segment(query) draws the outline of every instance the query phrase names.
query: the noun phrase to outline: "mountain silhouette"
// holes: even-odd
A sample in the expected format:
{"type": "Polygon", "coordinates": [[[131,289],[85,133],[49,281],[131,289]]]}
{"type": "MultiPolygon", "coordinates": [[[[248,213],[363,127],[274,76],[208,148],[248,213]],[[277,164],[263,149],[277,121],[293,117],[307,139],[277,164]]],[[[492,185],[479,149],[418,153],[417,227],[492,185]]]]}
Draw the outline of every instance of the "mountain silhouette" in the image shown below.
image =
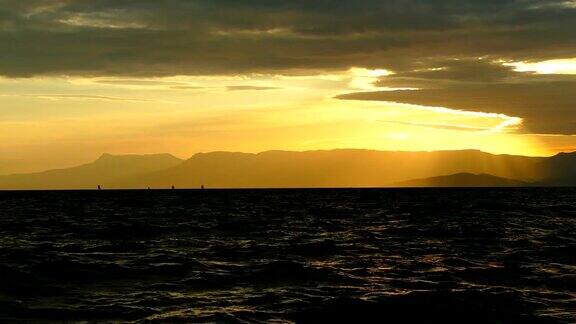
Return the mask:
{"type": "Polygon", "coordinates": [[[519,187],[528,186],[529,183],[521,181],[504,178],[486,174],[458,173],[452,175],[433,177],[421,179],[417,179],[400,182],[392,184],[393,187],[519,187]]]}
{"type": "Polygon", "coordinates": [[[169,154],[131,155],[118,155],[104,154],[94,161],[94,162],[66,169],[58,169],[35,173],[23,174],[17,174],[0,177],[0,188],[11,189],[79,189],[96,188],[99,184],[104,188],[110,187],[121,178],[146,174],[152,172],[169,168],[179,164],[183,161],[169,154]]]}
{"type": "Polygon", "coordinates": [[[576,151],[571,153],[560,153],[554,156],[544,160],[541,163],[540,169],[544,170],[543,181],[538,182],[539,185],[550,186],[572,186],[576,185],[576,151]]]}
{"type": "Polygon", "coordinates": [[[118,183],[118,187],[142,186],[167,187],[173,184],[178,188],[199,187],[203,184],[210,188],[278,188],[321,187],[380,187],[399,181],[465,172],[492,174],[496,176],[530,182],[539,180],[542,158],[505,155],[496,155],[474,150],[423,152],[396,152],[343,149],[339,150],[294,152],[286,151],[269,151],[255,154],[228,152],[199,153],[179,165],[172,168],[128,179],[118,183]]]}
{"type": "Polygon", "coordinates": [[[98,184],[104,188],[199,188],[204,185],[208,188],[301,188],[324,187],[384,187],[393,185],[402,186],[421,186],[419,183],[409,181],[429,181],[435,186],[471,186],[576,185],[576,153],[562,153],[552,157],[532,157],[508,155],[496,155],[474,150],[417,152],[397,152],[349,149],[295,152],[291,151],[268,151],[260,153],[217,152],[199,153],[184,161],[168,154],[140,155],[103,155],[94,162],[67,169],[53,170],[37,173],[0,176],[0,189],[75,189],[96,188],[98,184]]]}

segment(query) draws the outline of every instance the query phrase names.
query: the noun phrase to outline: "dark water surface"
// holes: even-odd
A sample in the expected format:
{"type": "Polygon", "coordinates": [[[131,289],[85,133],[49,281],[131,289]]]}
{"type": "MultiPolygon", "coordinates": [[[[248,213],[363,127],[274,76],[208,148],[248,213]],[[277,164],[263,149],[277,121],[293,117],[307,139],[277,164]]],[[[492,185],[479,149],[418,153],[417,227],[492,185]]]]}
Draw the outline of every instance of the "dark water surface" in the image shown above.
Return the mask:
{"type": "Polygon", "coordinates": [[[56,322],[60,321],[211,322],[285,322],[496,323],[576,323],[576,189],[532,189],[274,190],[0,192],[0,321],[56,322]]]}

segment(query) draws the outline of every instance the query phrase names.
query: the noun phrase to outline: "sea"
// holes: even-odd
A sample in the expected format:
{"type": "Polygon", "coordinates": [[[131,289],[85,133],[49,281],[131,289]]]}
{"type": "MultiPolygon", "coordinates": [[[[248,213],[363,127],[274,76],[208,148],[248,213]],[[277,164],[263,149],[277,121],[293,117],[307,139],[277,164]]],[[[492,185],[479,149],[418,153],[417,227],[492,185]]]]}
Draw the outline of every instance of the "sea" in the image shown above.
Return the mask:
{"type": "Polygon", "coordinates": [[[576,323],[576,188],[454,188],[450,189],[382,189],[158,190],[0,191],[0,323],[90,323],[94,322],[135,323],[536,323],[576,323]]]}

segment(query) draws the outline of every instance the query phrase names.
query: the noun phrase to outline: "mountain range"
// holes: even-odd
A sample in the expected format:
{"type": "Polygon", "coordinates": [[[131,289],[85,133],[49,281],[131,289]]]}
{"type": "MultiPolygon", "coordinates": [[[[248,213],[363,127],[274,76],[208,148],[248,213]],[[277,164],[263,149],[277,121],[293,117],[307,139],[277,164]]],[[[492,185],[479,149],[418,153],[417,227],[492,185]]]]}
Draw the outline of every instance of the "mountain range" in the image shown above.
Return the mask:
{"type": "Polygon", "coordinates": [[[75,167],[35,173],[0,176],[0,189],[92,189],[100,185],[104,188],[190,188],[205,186],[209,188],[300,188],[323,187],[381,187],[432,186],[449,187],[550,185],[559,186],[576,185],[576,153],[563,153],[550,157],[532,157],[508,155],[496,155],[474,150],[418,152],[400,152],[346,149],[296,152],[292,151],[268,151],[254,154],[250,153],[224,152],[199,153],[184,161],[169,154],[135,155],[115,155],[105,154],[93,162],[75,167]]]}
{"type": "Polygon", "coordinates": [[[104,185],[111,185],[121,179],[129,177],[137,177],[142,176],[151,172],[168,169],[182,163],[183,161],[169,154],[133,155],[119,155],[103,154],[100,158],[90,163],[70,168],[50,170],[42,172],[25,174],[16,174],[4,176],[0,176],[0,189],[82,189],[93,188],[99,184],[104,185]]]}

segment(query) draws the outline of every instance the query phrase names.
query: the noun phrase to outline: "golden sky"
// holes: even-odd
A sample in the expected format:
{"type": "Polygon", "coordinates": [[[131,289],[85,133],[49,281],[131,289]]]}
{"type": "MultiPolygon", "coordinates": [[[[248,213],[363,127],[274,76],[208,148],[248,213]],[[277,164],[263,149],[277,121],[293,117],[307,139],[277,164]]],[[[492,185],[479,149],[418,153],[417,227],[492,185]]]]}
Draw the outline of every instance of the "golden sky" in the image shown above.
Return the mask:
{"type": "Polygon", "coordinates": [[[0,0],[4,12],[0,19],[0,174],[32,171],[69,166],[93,160],[103,153],[170,153],[186,159],[196,152],[223,151],[307,150],[345,148],[413,151],[475,149],[498,154],[547,155],[576,149],[575,124],[576,61],[567,31],[576,17],[576,8],[571,1],[536,1],[530,5],[511,1],[495,4],[470,0],[470,6],[427,5],[416,1],[393,7],[377,1],[343,1],[321,8],[306,2],[264,4],[260,2],[199,1],[128,2],[57,0],[24,2],[0,0]],[[494,22],[492,12],[499,12],[502,19],[494,22]],[[520,22],[514,19],[523,15],[529,18],[520,22]],[[470,36],[476,39],[473,47],[468,42],[470,36]],[[476,17],[474,23],[461,17],[476,17]]]}
{"type": "Polygon", "coordinates": [[[498,154],[548,155],[576,144],[572,136],[550,136],[518,133],[522,126],[522,118],[517,116],[375,101],[334,99],[338,94],[377,90],[373,84],[376,77],[385,77],[389,72],[354,68],[337,74],[286,77],[270,75],[242,77],[211,76],[126,79],[122,78],[57,78],[3,79],[0,83],[3,93],[0,98],[2,115],[0,152],[7,162],[5,168],[24,171],[77,164],[93,159],[102,153],[142,153],[169,152],[185,159],[195,153],[215,150],[253,152],[275,149],[290,150],[308,150],[342,148],[364,148],[382,150],[438,150],[477,149],[498,154]]]}

